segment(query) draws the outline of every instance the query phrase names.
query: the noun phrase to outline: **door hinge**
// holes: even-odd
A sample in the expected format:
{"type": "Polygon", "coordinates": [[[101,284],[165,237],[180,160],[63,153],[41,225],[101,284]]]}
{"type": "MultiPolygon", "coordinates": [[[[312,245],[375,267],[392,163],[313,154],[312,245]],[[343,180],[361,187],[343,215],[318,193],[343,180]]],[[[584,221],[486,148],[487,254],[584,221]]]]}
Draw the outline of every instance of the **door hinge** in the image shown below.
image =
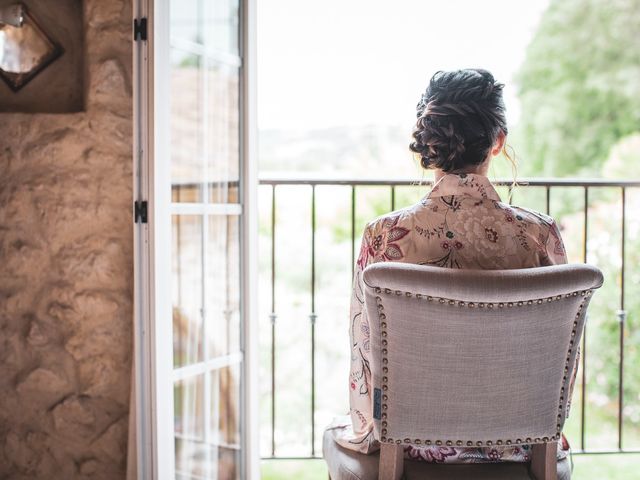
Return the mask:
{"type": "Polygon", "coordinates": [[[148,34],[147,23],[148,25],[147,17],[143,17],[139,19],[134,19],[133,24],[133,35],[134,41],[141,40],[146,41],[148,38],[148,34]]]}
{"type": "Polygon", "coordinates": [[[134,201],[134,223],[147,223],[148,219],[148,201],[134,201]]]}

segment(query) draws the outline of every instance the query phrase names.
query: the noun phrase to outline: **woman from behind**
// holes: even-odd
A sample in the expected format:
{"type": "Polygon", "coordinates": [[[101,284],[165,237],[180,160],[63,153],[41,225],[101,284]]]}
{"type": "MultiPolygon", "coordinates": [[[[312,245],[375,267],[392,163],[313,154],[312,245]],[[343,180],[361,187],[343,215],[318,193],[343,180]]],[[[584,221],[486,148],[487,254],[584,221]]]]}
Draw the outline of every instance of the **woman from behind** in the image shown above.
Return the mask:
{"type": "MultiPolygon", "coordinates": [[[[566,254],[557,225],[551,217],[525,208],[516,207],[503,202],[487,177],[492,158],[505,151],[507,128],[502,84],[497,82],[489,72],[477,68],[435,73],[417,106],[417,119],[410,148],[419,158],[423,169],[434,170],[434,187],[418,204],[385,215],[368,223],[364,231],[360,252],[355,269],[350,318],[351,361],[349,381],[350,415],[336,420],[332,427],[332,436],[341,446],[363,453],[375,452],[380,446],[373,436],[371,377],[370,372],[369,325],[364,304],[362,273],[369,264],[386,261],[404,262],[460,269],[518,269],[566,263],[566,254]]],[[[406,453],[407,457],[432,462],[457,463],[531,460],[529,446],[484,448],[431,447],[411,447],[406,453]]],[[[559,458],[566,457],[568,445],[563,436],[558,453],[559,458]]]]}

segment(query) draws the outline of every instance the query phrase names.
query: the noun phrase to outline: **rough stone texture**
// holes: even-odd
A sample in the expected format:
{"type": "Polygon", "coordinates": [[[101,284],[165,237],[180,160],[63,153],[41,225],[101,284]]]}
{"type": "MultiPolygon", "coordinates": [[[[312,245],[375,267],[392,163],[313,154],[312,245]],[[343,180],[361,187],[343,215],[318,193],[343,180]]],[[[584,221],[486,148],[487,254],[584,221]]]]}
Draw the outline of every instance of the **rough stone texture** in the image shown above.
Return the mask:
{"type": "Polygon", "coordinates": [[[132,149],[131,0],[84,0],[84,13],[86,65],[86,112],[70,114],[0,114],[0,479],[119,479],[125,477],[132,336],[132,149]]]}

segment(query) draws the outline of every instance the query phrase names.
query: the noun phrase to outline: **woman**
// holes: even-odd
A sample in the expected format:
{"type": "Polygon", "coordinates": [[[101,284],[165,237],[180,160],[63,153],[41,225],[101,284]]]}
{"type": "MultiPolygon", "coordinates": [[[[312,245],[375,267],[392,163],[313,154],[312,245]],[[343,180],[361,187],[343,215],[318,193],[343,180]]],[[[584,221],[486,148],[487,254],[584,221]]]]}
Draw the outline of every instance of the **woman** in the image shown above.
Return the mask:
{"type": "MultiPolygon", "coordinates": [[[[493,157],[504,151],[507,129],[502,91],[504,86],[496,81],[488,71],[476,69],[435,73],[417,108],[417,120],[410,149],[419,156],[423,168],[434,170],[435,183],[429,194],[415,205],[383,216],[369,223],[365,229],[354,275],[354,289],[351,302],[351,320],[350,417],[334,423],[332,433],[336,441],[344,447],[364,453],[371,453],[380,447],[373,436],[372,407],[370,381],[369,325],[363,300],[362,272],[370,264],[383,261],[394,261],[463,269],[514,269],[566,263],[566,254],[557,226],[551,217],[526,209],[504,204],[486,176],[493,157]]],[[[413,447],[405,451],[408,457],[434,462],[526,461],[530,459],[528,446],[485,448],[413,447]]],[[[559,447],[559,458],[565,457],[568,446],[564,440],[559,447]]]]}

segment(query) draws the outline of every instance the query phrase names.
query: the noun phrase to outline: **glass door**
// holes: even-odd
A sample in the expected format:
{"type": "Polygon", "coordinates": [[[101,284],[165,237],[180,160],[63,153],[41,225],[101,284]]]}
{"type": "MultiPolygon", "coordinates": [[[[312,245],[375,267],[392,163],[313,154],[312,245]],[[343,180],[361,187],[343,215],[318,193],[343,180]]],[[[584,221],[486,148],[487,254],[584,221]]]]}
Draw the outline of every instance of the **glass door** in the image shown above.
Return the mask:
{"type": "Polygon", "coordinates": [[[171,283],[173,346],[173,389],[175,456],[175,478],[182,480],[200,479],[233,480],[242,478],[241,400],[242,368],[241,254],[240,241],[242,207],[240,201],[240,95],[239,0],[169,0],[169,119],[171,198],[171,283]]]}
{"type": "Polygon", "coordinates": [[[256,261],[250,248],[254,219],[249,214],[254,180],[247,159],[249,155],[249,91],[247,79],[247,42],[246,15],[252,0],[138,0],[139,12],[149,17],[148,46],[138,48],[137,61],[143,65],[138,76],[138,114],[140,137],[140,175],[134,193],[149,197],[149,230],[141,230],[141,252],[148,251],[149,264],[139,263],[140,290],[144,292],[144,279],[149,278],[148,313],[142,304],[139,315],[148,318],[148,389],[148,397],[138,401],[149,408],[141,414],[150,418],[148,431],[138,427],[149,439],[149,469],[154,479],[195,479],[228,480],[256,478],[249,434],[252,422],[249,379],[254,373],[247,365],[251,349],[249,330],[251,277],[248,267],[256,261]]]}

